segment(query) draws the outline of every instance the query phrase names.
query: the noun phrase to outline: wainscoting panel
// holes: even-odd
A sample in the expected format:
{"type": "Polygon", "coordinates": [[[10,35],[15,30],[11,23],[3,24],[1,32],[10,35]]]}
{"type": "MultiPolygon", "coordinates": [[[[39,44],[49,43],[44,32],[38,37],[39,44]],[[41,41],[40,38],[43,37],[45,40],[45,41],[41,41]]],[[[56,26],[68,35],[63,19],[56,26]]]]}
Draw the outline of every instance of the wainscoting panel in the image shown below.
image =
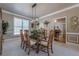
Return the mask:
{"type": "Polygon", "coordinates": [[[79,44],[79,35],[77,34],[67,34],[67,41],[73,43],[79,44]]]}

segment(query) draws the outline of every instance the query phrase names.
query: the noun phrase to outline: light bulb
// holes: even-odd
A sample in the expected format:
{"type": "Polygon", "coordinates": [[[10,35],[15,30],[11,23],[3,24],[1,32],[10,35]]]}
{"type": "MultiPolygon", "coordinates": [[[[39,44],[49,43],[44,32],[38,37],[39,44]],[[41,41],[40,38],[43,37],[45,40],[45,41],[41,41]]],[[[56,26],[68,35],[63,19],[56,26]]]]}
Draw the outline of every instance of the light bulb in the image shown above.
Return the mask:
{"type": "Polygon", "coordinates": [[[53,22],[58,22],[56,20],[53,22]]]}

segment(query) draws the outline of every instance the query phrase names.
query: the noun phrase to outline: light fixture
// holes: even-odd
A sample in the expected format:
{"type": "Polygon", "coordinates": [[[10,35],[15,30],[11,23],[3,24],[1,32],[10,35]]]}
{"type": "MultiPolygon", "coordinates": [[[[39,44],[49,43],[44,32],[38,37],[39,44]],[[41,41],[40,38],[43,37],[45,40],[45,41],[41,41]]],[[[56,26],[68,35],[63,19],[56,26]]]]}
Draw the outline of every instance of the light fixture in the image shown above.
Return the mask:
{"type": "Polygon", "coordinates": [[[39,24],[38,20],[39,20],[36,15],[36,10],[37,6],[36,8],[37,4],[36,3],[32,5],[32,18],[31,23],[34,24],[34,28],[37,28],[37,24],[39,24]]]}
{"type": "Polygon", "coordinates": [[[36,8],[37,4],[36,3],[32,5],[32,20],[36,20],[36,8]]]}
{"type": "Polygon", "coordinates": [[[57,21],[58,20],[53,21],[56,23],[57,21]]]}

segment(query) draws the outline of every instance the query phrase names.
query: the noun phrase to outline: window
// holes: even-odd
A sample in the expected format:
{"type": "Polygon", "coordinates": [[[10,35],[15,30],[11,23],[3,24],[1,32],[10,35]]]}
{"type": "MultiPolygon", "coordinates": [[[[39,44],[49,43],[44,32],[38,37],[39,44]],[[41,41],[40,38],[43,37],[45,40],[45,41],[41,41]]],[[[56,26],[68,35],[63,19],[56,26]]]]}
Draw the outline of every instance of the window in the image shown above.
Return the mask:
{"type": "Polygon", "coordinates": [[[26,30],[27,29],[28,31],[29,27],[29,20],[23,20],[23,30],[26,30]]]}
{"type": "Polygon", "coordinates": [[[27,29],[28,31],[29,27],[29,20],[18,18],[14,17],[14,35],[19,34],[20,34],[20,30],[23,29],[21,30],[26,30],[27,29]]]}

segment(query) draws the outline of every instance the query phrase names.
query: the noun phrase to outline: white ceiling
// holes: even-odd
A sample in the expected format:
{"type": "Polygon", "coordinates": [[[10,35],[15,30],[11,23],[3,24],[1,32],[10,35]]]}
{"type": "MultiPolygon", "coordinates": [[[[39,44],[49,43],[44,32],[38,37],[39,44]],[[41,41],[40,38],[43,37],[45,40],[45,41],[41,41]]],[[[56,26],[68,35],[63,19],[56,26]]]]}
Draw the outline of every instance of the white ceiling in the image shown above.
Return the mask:
{"type": "MultiPolygon", "coordinates": [[[[32,7],[33,3],[0,3],[0,8],[4,8],[3,9],[17,14],[29,17],[32,17],[32,7]]],[[[37,12],[36,16],[37,15],[36,17],[40,17],[53,12],[60,10],[64,8],[66,8],[75,4],[76,3],[37,3],[36,14],[37,12]]]]}

